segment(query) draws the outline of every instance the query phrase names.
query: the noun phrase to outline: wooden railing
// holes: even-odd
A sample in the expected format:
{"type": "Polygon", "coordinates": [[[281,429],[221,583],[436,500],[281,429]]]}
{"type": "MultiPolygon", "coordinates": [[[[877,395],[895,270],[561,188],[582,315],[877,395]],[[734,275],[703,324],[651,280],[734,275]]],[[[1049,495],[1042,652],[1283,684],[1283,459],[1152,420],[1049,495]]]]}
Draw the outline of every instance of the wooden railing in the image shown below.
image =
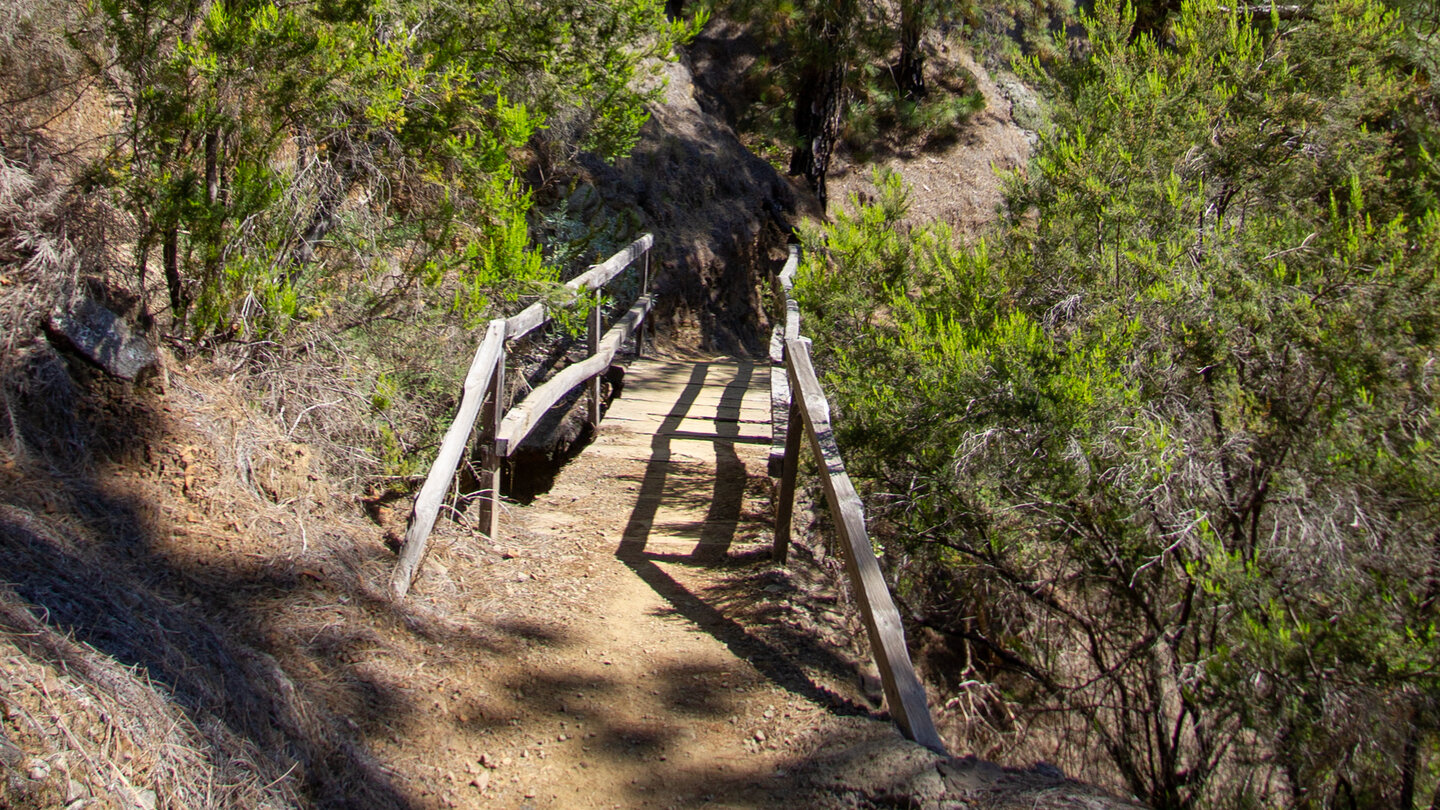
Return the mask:
{"type": "Polygon", "coordinates": [[[777,313],[784,313],[784,320],[777,323],[771,340],[772,444],[769,473],[780,478],[777,500],[774,557],[783,562],[788,552],[802,435],[806,437],[818,463],[825,497],[835,522],[848,577],[865,625],[874,658],[881,677],[887,707],[900,730],[908,738],[944,754],[945,749],[930,715],[926,695],[910,661],[903,626],[873,551],[866,528],[863,503],[849,478],[833,434],[828,403],[813,368],[809,339],[800,336],[800,312],[791,292],[800,251],[794,246],[785,265],[774,281],[777,313]]]}
{"type": "Polygon", "coordinates": [[[480,527],[494,540],[499,534],[501,461],[511,456],[548,410],[580,384],[589,383],[588,415],[592,426],[600,421],[600,379],[625,341],[638,333],[637,352],[642,351],[644,331],[653,303],[650,288],[649,252],[655,240],[648,233],[602,263],[564,285],[578,296],[594,295],[588,327],[588,358],[564,368],[507,411],[504,406],[507,346],[548,323],[553,316],[540,301],[509,318],[490,321],[465,378],[461,402],[455,419],[446,433],[425,482],[416,497],[398,562],[391,576],[391,594],[397,599],[404,598],[418,573],[425,556],[427,542],[478,418],[482,434],[476,444],[479,457],[480,527]],[[603,287],[627,268],[638,263],[641,268],[640,296],[626,314],[603,336],[599,297],[603,287]]]}

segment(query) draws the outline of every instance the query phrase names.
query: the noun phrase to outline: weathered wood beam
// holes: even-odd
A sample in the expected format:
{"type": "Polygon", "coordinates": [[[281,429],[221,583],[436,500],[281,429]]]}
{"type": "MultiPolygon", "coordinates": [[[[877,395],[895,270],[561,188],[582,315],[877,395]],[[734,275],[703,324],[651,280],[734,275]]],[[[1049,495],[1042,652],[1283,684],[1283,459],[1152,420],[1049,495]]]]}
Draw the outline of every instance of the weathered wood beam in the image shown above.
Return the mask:
{"type": "Polygon", "coordinates": [[[510,341],[522,337],[547,322],[549,318],[543,302],[537,302],[530,305],[520,312],[506,320],[506,336],[510,341]]]}
{"type": "Polygon", "coordinates": [[[573,290],[587,289],[592,290],[598,289],[615,277],[649,249],[654,243],[654,235],[646,233],[602,263],[594,266],[585,273],[566,283],[565,286],[573,290]]]}
{"type": "MultiPolygon", "coordinates": [[[[646,256],[648,265],[648,251],[655,241],[653,235],[647,233],[600,264],[594,266],[579,276],[565,283],[565,287],[573,291],[598,289],[611,280],[642,255],[646,256]]],[[[536,302],[506,320],[507,338],[513,340],[520,338],[551,320],[543,302],[536,302]]]]}
{"type": "Polygon", "coordinates": [[[506,321],[497,319],[490,322],[484,338],[477,349],[465,379],[460,406],[455,419],[443,438],[439,452],[415,501],[398,563],[391,577],[391,592],[396,600],[404,598],[411,586],[426,552],[427,541],[469,438],[504,351],[506,321]]]}
{"type": "Polygon", "coordinates": [[[821,481],[836,524],[851,585],[862,615],[881,678],[888,709],[904,735],[917,742],[942,754],[945,750],[930,716],[925,692],[910,661],[901,619],[888,590],[866,531],[863,503],[846,472],[831,426],[829,407],[811,361],[808,339],[787,340],[786,352],[792,395],[803,417],[805,431],[820,468],[821,481]]]}
{"type": "Polygon", "coordinates": [[[792,298],[786,300],[785,340],[789,341],[800,338],[800,322],[801,318],[798,303],[792,298]]]}
{"type": "Polygon", "coordinates": [[[801,447],[801,435],[804,431],[803,416],[799,399],[789,401],[785,418],[787,427],[783,446],[776,507],[774,542],[772,557],[783,564],[787,557],[792,525],[794,499],[797,481],[799,454],[801,447]]]}
{"type": "Polygon", "coordinates": [[[790,245],[788,258],[781,270],[773,279],[776,318],[784,318],[783,322],[777,323],[772,332],[769,354],[771,365],[771,407],[772,447],[767,463],[767,472],[770,477],[781,477],[785,451],[791,395],[785,364],[785,340],[799,338],[799,308],[790,296],[800,255],[800,246],[790,245]]]}
{"type": "MultiPolygon", "coordinates": [[[[596,293],[588,319],[587,349],[593,357],[598,354],[603,324],[602,317],[603,313],[600,296],[596,293]]],[[[588,380],[588,419],[592,427],[598,427],[601,417],[601,377],[607,370],[603,368],[588,380]]]]}
{"type": "Polygon", "coordinates": [[[784,362],[784,334],[782,326],[778,325],[772,331],[769,355],[770,362],[771,426],[772,440],[770,453],[767,462],[767,474],[773,478],[781,476],[786,444],[787,428],[787,416],[789,412],[791,399],[787,373],[784,362]]]}
{"type": "Polygon", "coordinates": [[[649,295],[640,299],[615,326],[610,329],[599,342],[597,352],[585,360],[567,367],[530,393],[523,402],[515,406],[506,414],[496,439],[496,452],[503,457],[509,457],[549,409],[571,390],[608,368],[623,342],[633,335],[650,311],[653,302],[649,295]]]}
{"type": "Polygon", "coordinates": [[[480,436],[476,443],[481,461],[480,479],[481,493],[478,525],[492,542],[498,542],[502,479],[501,458],[495,450],[495,439],[504,416],[506,353],[501,351],[497,360],[485,406],[482,410],[480,436]]]}
{"type": "Polygon", "coordinates": [[[798,245],[789,245],[789,255],[778,276],[782,288],[787,294],[793,290],[793,284],[794,276],[797,270],[800,256],[800,249],[798,245]]]}
{"type": "MultiPolygon", "coordinates": [[[[427,542],[481,408],[488,401],[483,441],[494,441],[494,447],[481,450],[483,499],[481,522],[492,538],[498,535],[500,472],[499,461],[531,431],[538,416],[575,385],[563,388],[542,386],[517,408],[516,418],[502,417],[504,403],[505,341],[520,338],[551,320],[543,302],[536,302],[510,318],[491,321],[466,376],[459,412],[442,441],[441,448],[415,501],[399,560],[391,578],[391,592],[396,599],[405,598],[425,557],[427,542]],[[543,407],[538,407],[538,395],[543,389],[546,397],[556,395],[543,407]],[[524,426],[517,438],[504,432],[508,425],[513,432],[517,424],[524,426]]],[[[648,252],[655,239],[647,233],[617,253],[564,285],[572,291],[597,290],[642,256],[646,259],[642,291],[647,293],[616,327],[602,339],[599,354],[595,350],[595,329],[592,325],[591,358],[560,373],[550,381],[593,378],[591,415],[598,421],[598,379],[623,343],[650,310],[648,252]]]]}

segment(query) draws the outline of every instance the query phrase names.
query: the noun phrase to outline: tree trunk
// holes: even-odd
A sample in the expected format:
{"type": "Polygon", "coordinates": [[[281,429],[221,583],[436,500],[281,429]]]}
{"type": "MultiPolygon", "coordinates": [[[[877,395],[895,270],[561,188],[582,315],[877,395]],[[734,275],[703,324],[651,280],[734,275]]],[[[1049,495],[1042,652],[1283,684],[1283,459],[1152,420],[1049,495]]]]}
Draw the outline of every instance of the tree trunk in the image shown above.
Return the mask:
{"type": "Polygon", "coordinates": [[[291,283],[299,277],[302,266],[315,261],[315,249],[339,221],[338,210],[344,198],[345,188],[338,178],[334,185],[321,192],[307,228],[300,236],[292,252],[293,265],[287,275],[291,283]]]}
{"type": "Polygon", "coordinates": [[[162,247],[164,271],[171,302],[172,316],[176,324],[183,325],[188,311],[189,299],[179,267],[178,228],[173,226],[166,229],[163,235],[162,247]]]}
{"type": "Polygon", "coordinates": [[[221,130],[215,127],[206,132],[204,143],[205,163],[206,201],[209,208],[206,218],[204,253],[204,275],[205,283],[212,283],[221,274],[221,243],[222,239],[221,216],[217,209],[220,197],[220,154],[221,130]]]}
{"type": "Polygon", "coordinates": [[[152,305],[147,284],[149,243],[148,239],[142,238],[137,245],[136,250],[137,261],[136,270],[140,300],[139,304],[140,310],[138,320],[149,332],[153,326],[153,312],[152,305]]]}
{"type": "Polygon", "coordinates": [[[924,29],[923,0],[903,0],[901,4],[900,46],[898,61],[894,67],[894,79],[902,96],[910,101],[918,101],[925,97],[928,91],[924,75],[925,55],[921,46],[924,29]]]}
{"type": "Polygon", "coordinates": [[[828,166],[840,128],[843,97],[845,67],[841,62],[825,66],[809,66],[801,73],[794,111],[795,129],[800,142],[791,155],[790,174],[804,176],[815,193],[823,211],[827,202],[826,177],[828,166]]]}
{"type": "MultiPolygon", "coordinates": [[[[1407,732],[1401,760],[1401,782],[1399,798],[1396,807],[1411,810],[1414,806],[1417,773],[1419,765],[1419,743],[1420,731],[1418,727],[1419,712],[1418,707],[1411,712],[1411,722],[1407,732]]],[[[1415,704],[1420,700],[1416,697],[1415,704]]]]}

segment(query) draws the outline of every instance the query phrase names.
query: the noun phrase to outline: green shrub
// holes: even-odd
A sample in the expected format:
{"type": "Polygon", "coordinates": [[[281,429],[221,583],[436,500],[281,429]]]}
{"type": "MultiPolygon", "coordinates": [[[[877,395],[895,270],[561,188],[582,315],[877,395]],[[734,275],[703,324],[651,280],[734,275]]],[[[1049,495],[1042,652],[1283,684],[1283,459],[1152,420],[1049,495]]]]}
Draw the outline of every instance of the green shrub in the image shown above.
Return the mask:
{"type": "Polygon", "coordinates": [[[866,476],[903,597],[989,665],[1034,730],[1058,741],[1060,758],[1083,770],[1103,751],[1109,766],[1096,772],[1158,807],[1347,803],[1395,806],[1436,790],[1440,650],[1433,617],[1440,589],[1440,459],[1434,451],[1440,406],[1440,251],[1430,124],[1418,107],[1423,89],[1403,60],[1404,34],[1393,14],[1370,0],[1323,1],[1296,19],[1256,19],[1197,0],[1173,18],[1167,45],[1133,31],[1129,11],[1103,2],[1089,20],[1091,54],[1032,72],[1056,97],[1055,122],[1029,167],[1012,178],[1008,221],[983,244],[957,252],[941,226],[903,232],[901,189],[886,181],[879,200],[811,235],[799,289],[840,412],[840,444],[853,468],[866,476]]]}
{"type": "Polygon", "coordinates": [[[469,324],[492,315],[521,291],[555,278],[529,238],[525,218],[532,204],[517,175],[527,149],[545,150],[562,163],[584,148],[611,159],[629,151],[662,84],[653,75],[676,43],[692,35],[705,19],[668,23],[658,5],[637,0],[600,4],[579,1],[453,4],[408,0],[289,6],[263,2],[209,4],[197,20],[193,4],[146,0],[98,0],[101,36],[88,44],[97,70],[127,112],[110,159],[90,173],[95,185],[115,187],[139,228],[135,258],[142,277],[157,258],[169,287],[172,319],[194,334],[275,334],[325,286],[301,282],[317,270],[329,281],[358,277],[379,256],[394,257],[430,307],[448,308],[469,324]]]}

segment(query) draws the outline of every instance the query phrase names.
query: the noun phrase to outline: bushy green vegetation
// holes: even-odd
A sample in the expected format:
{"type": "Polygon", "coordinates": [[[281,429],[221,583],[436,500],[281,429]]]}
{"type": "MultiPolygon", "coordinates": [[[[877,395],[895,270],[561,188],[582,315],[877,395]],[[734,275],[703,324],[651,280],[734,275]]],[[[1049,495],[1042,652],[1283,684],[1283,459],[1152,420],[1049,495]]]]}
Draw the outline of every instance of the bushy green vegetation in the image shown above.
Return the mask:
{"type": "Polygon", "coordinates": [[[897,86],[890,67],[871,64],[861,68],[859,84],[848,104],[841,136],[853,157],[864,161],[897,143],[925,146],[954,140],[971,117],[985,109],[985,99],[969,72],[961,70],[929,82],[932,89],[923,97],[913,98],[897,86]]]}
{"type": "Polygon", "coordinates": [[[663,63],[705,20],[668,21],[659,4],[643,0],[449,3],[436,0],[212,0],[14,0],[0,9],[0,257],[11,264],[0,306],[0,338],[10,349],[34,341],[46,312],[89,290],[181,356],[208,355],[236,373],[231,380],[353,486],[407,487],[444,429],[474,344],[472,328],[538,299],[572,304],[558,280],[567,271],[637,236],[638,220],[616,218],[597,204],[572,228],[554,202],[563,184],[576,181],[581,152],[608,160],[628,154],[663,87],[663,63]],[[544,185],[549,215],[531,195],[544,185]]]}
{"type": "Polygon", "coordinates": [[[1426,79],[1416,71],[1416,41],[1393,12],[1372,0],[1320,0],[1287,19],[1191,0],[1156,38],[1134,28],[1134,13],[1111,2],[1098,3],[1085,55],[1035,68],[1032,77],[1052,94],[1056,115],[1030,166],[1011,179],[1008,215],[989,239],[961,250],[943,227],[901,228],[906,192],[898,177],[879,177],[880,199],[811,234],[798,288],[840,415],[840,442],[853,469],[865,477],[899,590],[913,617],[959,641],[973,669],[1003,685],[1017,724],[1088,776],[1112,779],[1155,807],[1416,806],[1440,790],[1440,635],[1440,457],[1435,450],[1440,409],[1440,220],[1426,79]]]}
{"type": "Polygon", "coordinates": [[[275,334],[345,283],[396,272],[415,295],[471,321],[493,314],[495,299],[556,276],[531,241],[526,219],[531,203],[516,174],[525,159],[563,161],[583,149],[614,157],[629,151],[660,85],[643,74],[701,23],[667,22],[657,4],[644,2],[481,2],[456,5],[425,0],[351,0],[293,4],[240,0],[199,4],[169,0],[100,0],[89,52],[123,110],[121,133],[110,156],[90,173],[91,187],[115,189],[137,227],[134,255],[142,280],[157,257],[165,274],[173,317],[193,334],[275,334]]]}

